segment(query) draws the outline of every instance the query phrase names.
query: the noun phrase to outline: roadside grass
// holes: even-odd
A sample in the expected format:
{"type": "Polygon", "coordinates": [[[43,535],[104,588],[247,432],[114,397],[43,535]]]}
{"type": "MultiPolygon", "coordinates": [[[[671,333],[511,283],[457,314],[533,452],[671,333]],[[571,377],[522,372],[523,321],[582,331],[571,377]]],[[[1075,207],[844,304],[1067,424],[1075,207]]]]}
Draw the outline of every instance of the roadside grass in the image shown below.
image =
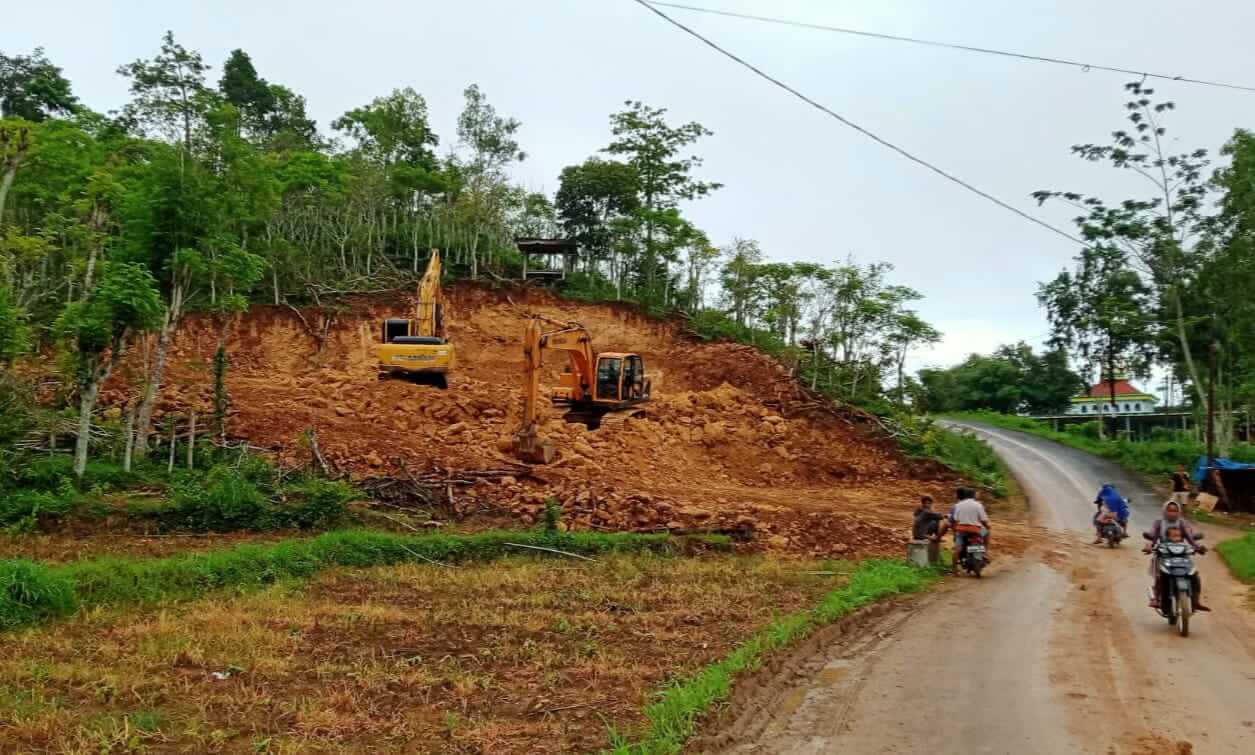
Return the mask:
{"type": "Polygon", "coordinates": [[[968,479],[987,489],[999,498],[1005,498],[1015,491],[1014,481],[1006,465],[987,442],[971,432],[947,428],[927,420],[919,420],[918,424],[919,440],[917,454],[908,446],[907,451],[913,455],[936,459],[968,479]]]}
{"type": "MultiPolygon", "coordinates": [[[[1084,425],[1074,425],[1070,431],[1056,431],[1046,424],[1030,418],[989,412],[958,412],[945,414],[945,418],[978,422],[1002,428],[1031,433],[1110,460],[1127,469],[1149,476],[1166,479],[1175,471],[1178,464],[1184,464],[1191,469],[1199,457],[1205,453],[1203,445],[1194,441],[1173,438],[1132,441],[1121,438],[1101,440],[1088,434],[1084,425]]],[[[1229,457],[1239,461],[1255,462],[1255,444],[1234,444],[1229,457]]]]}
{"type": "Polygon", "coordinates": [[[1236,578],[1248,584],[1255,584],[1255,533],[1248,533],[1241,537],[1221,542],[1215,547],[1222,557],[1236,578]]]}
{"type": "Polygon", "coordinates": [[[873,576],[853,566],[760,556],[667,556],[618,552],[604,554],[595,562],[510,555],[492,562],[464,562],[456,569],[414,562],[369,569],[330,569],[307,581],[286,581],[239,596],[218,592],[190,605],[101,607],[53,626],[9,634],[0,662],[0,751],[87,752],[141,750],[204,752],[412,751],[431,752],[594,752],[606,745],[606,720],[630,732],[652,726],[641,703],[669,678],[686,678],[730,656],[751,637],[767,635],[777,647],[799,632],[795,615],[829,620],[881,591],[873,576]],[[818,569],[855,573],[832,598],[833,577],[805,574],[818,569]]]}
{"type": "Polygon", "coordinates": [[[610,752],[616,755],[655,755],[679,753],[688,739],[695,733],[703,716],[715,705],[727,699],[737,676],[760,667],[768,655],[806,636],[821,626],[831,623],[855,610],[888,596],[921,591],[939,576],[936,572],[918,569],[900,562],[884,561],[867,561],[860,564],[844,585],[825,594],[816,606],[808,610],[779,617],[723,658],[693,674],[673,680],[658,691],[656,700],[646,706],[645,715],[650,725],[637,741],[632,741],[612,728],[610,752]]]}
{"type": "MultiPolygon", "coordinates": [[[[308,539],[293,539],[265,545],[243,545],[225,550],[186,554],[156,559],[107,557],[49,567],[24,559],[0,561],[0,630],[18,628],[69,615],[76,610],[105,606],[150,603],[198,597],[222,588],[253,589],[291,578],[307,578],[321,570],[333,566],[366,567],[417,561],[446,564],[495,558],[516,550],[508,543],[553,548],[583,554],[599,554],[626,551],[657,551],[671,548],[677,541],[669,536],[625,533],[584,533],[500,531],[463,535],[404,536],[365,530],[344,530],[308,539]]],[[[726,546],[727,538],[706,537],[706,544],[726,546]]]]}

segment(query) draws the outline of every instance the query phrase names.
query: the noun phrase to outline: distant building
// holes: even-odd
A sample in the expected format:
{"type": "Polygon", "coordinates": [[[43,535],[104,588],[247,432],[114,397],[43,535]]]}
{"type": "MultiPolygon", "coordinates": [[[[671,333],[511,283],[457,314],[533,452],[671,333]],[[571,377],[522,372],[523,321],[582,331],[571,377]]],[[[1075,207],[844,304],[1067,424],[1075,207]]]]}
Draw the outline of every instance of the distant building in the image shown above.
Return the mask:
{"type": "Polygon", "coordinates": [[[1152,413],[1156,410],[1159,399],[1155,396],[1144,392],[1134,386],[1126,379],[1122,377],[1115,381],[1115,403],[1111,398],[1111,387],[1105,382],[1093,385],[1084,393],[1072,399],[1068,414],[1075,415],[1119,415],[1152,413]]]}

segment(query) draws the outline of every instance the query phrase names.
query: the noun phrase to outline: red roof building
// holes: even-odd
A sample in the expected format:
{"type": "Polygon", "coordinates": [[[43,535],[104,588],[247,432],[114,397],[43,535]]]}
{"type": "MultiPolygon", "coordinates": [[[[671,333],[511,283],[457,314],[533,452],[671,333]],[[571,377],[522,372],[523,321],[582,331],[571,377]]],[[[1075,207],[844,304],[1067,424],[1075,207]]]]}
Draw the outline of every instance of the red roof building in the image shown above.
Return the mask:
{"type": "Polygon", "coordinates": [[[1091,415],[1108,414],[1141,414],[1154,412],[1158,402],[1158,398],[1139,389],[1125,378],[1118,378],[1115,382],[1115,402],[1111,398],[1111,386],[1106,382],[1097,383],[1078,396],[1072,399],[1069,414],[1091,415]]]}

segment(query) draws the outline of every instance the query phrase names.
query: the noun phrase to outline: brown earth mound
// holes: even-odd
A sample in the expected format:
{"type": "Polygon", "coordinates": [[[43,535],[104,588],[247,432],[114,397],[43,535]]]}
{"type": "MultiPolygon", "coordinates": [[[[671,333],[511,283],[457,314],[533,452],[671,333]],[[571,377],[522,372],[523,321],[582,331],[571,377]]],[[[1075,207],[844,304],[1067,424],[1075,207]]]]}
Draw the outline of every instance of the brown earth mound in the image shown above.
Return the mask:
{"type": "MultiPolygon", "coordinates": [[[[890,441],[805,395],[784,367],[752,348],[731,344],[704,344],[683,336],[681,324],[644,317],[627,307],[566,302],[539,290],[503,292],[461,285],[450,292],[450,337],[458,349],[459,367],[445,390],[398,380],[379,381],[372,351],[382,317],[404,315],[408,301],[362,300],[327,323],[322,313],[258,306],[229,330],[230,435],[271,450],[287,465],[307,465],[312,457],[302,434],[313,429],[327,463],[358,478],[447,479],[446,496],[459,512],[490,510],[533,522],[550,496],[563,503],[566,521],[575,529],[750,529],[766,547],[827,555],[899,553],[909,527],[909,512],[920,494],[928,491],[945,503],[952,476],[935,465],[906,460],[890,441]],[[544,432],[560,448],[556,462],[547,466],[522,466],[506,450],[522,414],[521,334],[531,312],[587,325],[598,350],[639,351],[654,379],[654,397],[640,417],[593,431],[564,421],[559,408],[544,406],[544,432]]],[[[190,317],[176,336],[157,413],[210,410],[211,364],[219,335],[209,318],[190,317]]],[[[567,358],[547,353],[545,384],[554,384],[567,358]]],[[[103,395],[105,403],[123,400],[125,369],[103,395]]]]}

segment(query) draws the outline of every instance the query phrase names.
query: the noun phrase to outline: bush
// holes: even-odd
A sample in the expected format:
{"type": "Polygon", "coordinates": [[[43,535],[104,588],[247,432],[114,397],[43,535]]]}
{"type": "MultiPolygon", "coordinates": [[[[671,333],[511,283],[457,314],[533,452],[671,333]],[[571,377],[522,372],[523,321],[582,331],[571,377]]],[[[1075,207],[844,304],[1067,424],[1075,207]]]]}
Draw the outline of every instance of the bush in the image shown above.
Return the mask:
{"type": "Polygon", "coordinates": [[[1216,548],[1236,578],[1249,584],[1255,584],[1255,533],[1248,533],[1244,536],[1219,543],[1216,548]]]}
{"type": "Polygon", "coordinates": [[[0,630],[8,630],[40,622],[47,619],[70,614],[77,608],[73,581],[63,574],[57,573],[47,567],[28,560],[0,560],[0,630]]]}
{"type": "Polygon", "coordinates": [[[235,466],[218,464],[204,474],[186,473],[178,478],[172,487],[173,503],[167,515],[175,525],[198,531],[266,530],[276,525],[276,509],[253,481],[235,466]]]}
{"type": "Polygon", "coordinates": [[[41,518],[56,518],[64,516],[76,508],[81,501],[81,495],[68,483],[64,483],[63,487],[57,491],[36,491],[24,490],[0,494],[0,527],[15,528],[26,530],[32,529],[41,518]]]}
{"type": "Polygon", "coordinates": [[[975,482],[1001,498],[1010,492],[1009,477],[1006,467],[990,445],[982,439],[969,432],[951,430],[928,419],[904,415],[898,419],[903,429],[904,437],[900,438],[899,443],[907,454],[917,458],[931,458],[939,461],[969,480],[975,482]]]}
{"type": "Polygon", "coordinates": [[[342,481],[333,481],[316,478],[311,478],[289,485],[285,490],[285,495],[297,498],[295,504],[282,506],[276,513],[276,519],[284,525],[303,529],[325,527],[336,523],[343,519],[346,512],[346,504],[359,495],[353,487],[342,481]]]}

